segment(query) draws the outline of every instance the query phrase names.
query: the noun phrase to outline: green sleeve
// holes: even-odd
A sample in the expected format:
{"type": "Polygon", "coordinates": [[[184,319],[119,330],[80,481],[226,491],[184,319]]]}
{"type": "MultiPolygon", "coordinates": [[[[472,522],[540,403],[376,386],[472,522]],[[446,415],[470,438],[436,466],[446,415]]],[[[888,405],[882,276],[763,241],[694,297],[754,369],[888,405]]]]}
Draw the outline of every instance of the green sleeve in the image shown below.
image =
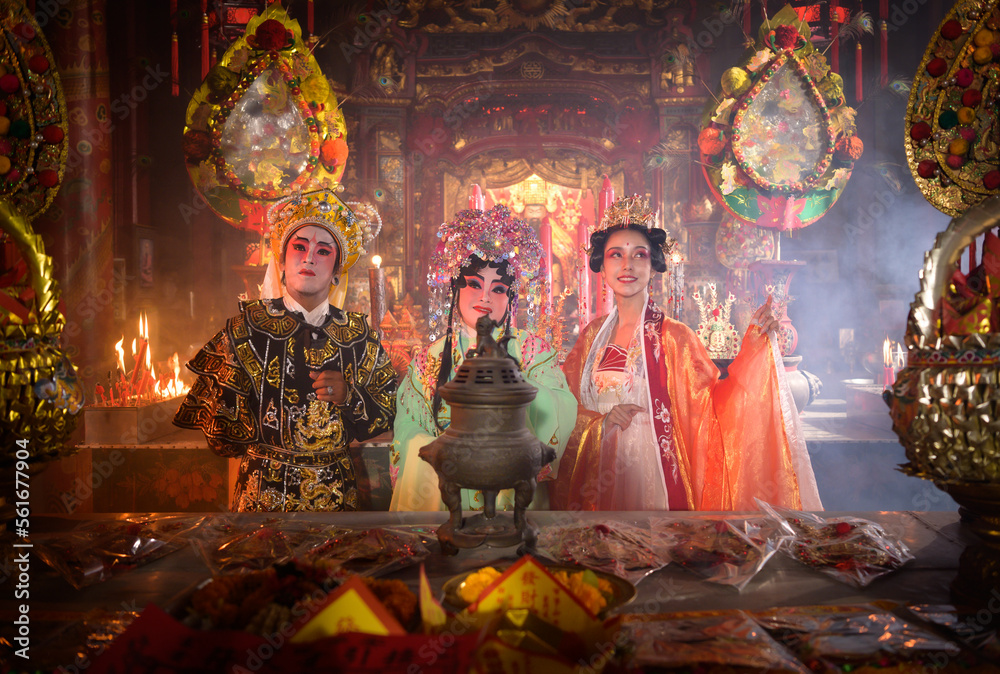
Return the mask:
{"type": "Polygon", "coordinates": [[[540,479],[553,479],[557,473],[559,463],[576,422],[578,404],[559,365],[557,355],[542,339],[524,333],[520,341],[523,361],[522,367],[526,380],[539,390],[528,410],[528,422],[532,431],[540,440],[556,449],[556,460],[540,473],[540,479]]]}
{"type": "Polygon", "coordinates": [[[430,407],[431,401],[425,397],[419,373],[418,356],[410,364],[397,393],[397,404],[392,451],[390,459],[390,472],[393,482],[393,493],[390,511],[437,510],[442,509],[436,474],[431,466],[419,457],[419,449],[433,440],[437,434],[430,407]]]}

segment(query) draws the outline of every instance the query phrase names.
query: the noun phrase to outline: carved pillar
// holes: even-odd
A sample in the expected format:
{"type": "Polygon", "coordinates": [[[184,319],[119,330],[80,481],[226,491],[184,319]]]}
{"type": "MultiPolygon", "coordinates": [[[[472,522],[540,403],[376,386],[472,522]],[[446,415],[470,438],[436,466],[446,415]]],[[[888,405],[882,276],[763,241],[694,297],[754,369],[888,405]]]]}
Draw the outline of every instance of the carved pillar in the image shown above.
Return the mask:
{"type": "Polygon", "coordinates": [[[63,187],[49,210],[35,222],[36,230],[44,236],[47,251],[53,257],[65,304],[67,327],[63,332],[68,352],[83,376],[89,393],[95,380],[105,368],[100,367],[104,359],[110,361],[108,339],[114,329],[116,304],[121,296],[123,278],[113,278],[114,230],[112,226],[112,167],[111,134],[116,121],[109,94],[110,84],[106,37],[105,0],[67,0],[57,15],[47,22],[43,28],[52,49],[64,88],[69,126],[69,152],[63,187]]]}

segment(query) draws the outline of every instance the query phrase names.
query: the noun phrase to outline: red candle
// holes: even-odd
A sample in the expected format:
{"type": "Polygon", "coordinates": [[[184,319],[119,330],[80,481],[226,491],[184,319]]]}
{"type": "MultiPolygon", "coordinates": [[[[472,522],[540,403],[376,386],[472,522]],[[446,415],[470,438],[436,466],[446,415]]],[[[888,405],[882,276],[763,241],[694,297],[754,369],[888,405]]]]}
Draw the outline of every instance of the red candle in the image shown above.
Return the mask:
{"type": "Polygon", "coordinates": [[[884,368],[884,388],[890,388],[894,383],[894,370],[892,366],[888,366],[884,368]]]}
{"type": "Polygon", "coordinates": [[[863,98],[863,61],[862,46],[859,41],[856,45],[856,72],[855,76],[856,100],[860,103],[863,98]]]}
{"type": "Polygon", "coordinates": [[[371,325],[381,336],[382,332],[381,327],[381,322],[386,313],[386,285],[385,270],[381,269],[380,265],[381,261],[381,256],[375,254],[372,258],[373,266],[369,268],[369,281],[371,308],[371,325]]]}
{"type": "MultiPolygon", "coordinates": [[[[599,275],[595,274],[593,277],[592,288],[600,288],[600,299],[594,297],[594,319],[598,316],[609,314],[613,305],[613,293],[607,288],[599,275]]],[[[602,188],[599,199],[599,212],[598,217],[600,223],[606,211],[614,203],[615,197],[614,189],[608,176],[604,175],[602,188]]]]}
{"type": "Polygon", "coordinates": [[[170,0],[170,19],[173,31],[171,41],[171,96],[179,96],[179,64],[177,26],[177,0],[170,0]]]}
{"type": "Polygon", "coordinates": [[[144,338],[140,338],[138,348],[137,354],[135,358],[135,364],[130,381],[130,386],[133,390],[140,389],[145,379],[145,357],[148,346],[148,342],[144,338]]]}
{"type": "Polygon", "coordinates": [[[485,211],[485,197],[479,184],[473,184],[469,199],[469,203],[468,208],[474,210],[485,211]]]}

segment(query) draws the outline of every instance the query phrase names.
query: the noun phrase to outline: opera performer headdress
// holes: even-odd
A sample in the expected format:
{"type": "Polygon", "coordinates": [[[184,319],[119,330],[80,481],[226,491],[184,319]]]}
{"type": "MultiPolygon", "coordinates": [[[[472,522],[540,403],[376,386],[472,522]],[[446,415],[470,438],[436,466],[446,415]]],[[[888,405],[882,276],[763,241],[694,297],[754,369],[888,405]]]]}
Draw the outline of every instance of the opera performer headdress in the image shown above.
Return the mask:
{"type": "Polygon", "coordinates": [[[590,247],[585,251],[588,256],[590,269],[595,273],[599,273],[602,265],[605,245],[611,234],[621,229],[632,229],[642,232],[654,247],[662,250],[663,255],[652,254],[653,269],[662,273],[666,268],[664,256],[671,252],[676,241],[668,236],[666,231],[656,226],[656,212],[652,210],[647,199],[637,194],[617,198],[605,211],[600,222],[590,236],[590,247]]]}
{"type": "Polygon", "coordinates": [[[519,297],[523,290],[527,303],[528,329],[533,330],[547,296],[546,276],[542,268],[543,254],[540,242],[534,231],[524,220],[514,217],[506,205],[497,205],[487,211],[470,209],[459,212],[453,220],[442,224],[436,234],[440,241],[431,257],[428,281],[431,292],[429,315],[430,338],[434,340],[441,336],[453,320],[452,311],[455,282],[475,256],[487,263],[507,262],[509,273],[513,280],[511,290],[510,317],[517,317],[519,297]]]}
{"type": "Polygon", "coordinates": [[[269,208],[267,216],[270,224],[270,259],[261,291],[261,298],[273,298],[282,296],[280,275],[277,265],[292,234],[300,228],[310,225],[321,227],[332,235],[338,248],[337,275],[345,274],[366,251],[365,247],[373,241],[381,229],[381,218],[373,206],[358,202],[344,202],[330,189],[296,194],[278,201],[269,208]]]}

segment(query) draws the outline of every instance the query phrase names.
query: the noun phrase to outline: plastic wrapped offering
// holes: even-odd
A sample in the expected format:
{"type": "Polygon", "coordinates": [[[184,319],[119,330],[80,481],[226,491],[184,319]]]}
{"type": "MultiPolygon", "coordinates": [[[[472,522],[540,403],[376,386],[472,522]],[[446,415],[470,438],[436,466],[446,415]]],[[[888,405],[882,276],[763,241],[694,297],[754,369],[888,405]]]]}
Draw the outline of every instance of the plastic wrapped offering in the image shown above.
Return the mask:
{"type": "MultiPolygon", "coordinates": [[[[301,618],[310,615],[329,593],[336,589],[346,577],[337,564],[321,560],[312,562],[293,560],[273,565],[265,569],[224,574],[211,579],[194,591],[185,611],[184,622],[189,626],[201,629],[238,629],[261,635],[272,634],[301,618]]],[[[406,625],[412,622],[416,614],[417,598],[401,581],[390,581],[365,578],[365,584],[400,623],[406,625]]]]}
{"type": "Polygon", "coordinates": [[[655,519],[650,522],[654,540],[665,549],[671,561],[711,582],[734,586],[740,591],[753,579],[778,548],[779,540],[772,526],[758,520],[749,520],[742,522],[730,520],[666,519],[655,519]]]}
{"type": "Polygon", "coordinates": [[[88,521],[65,533],[57,535],[41,535],[33,537],[34,551],[77,589],[98,583],[174,552],[186,544],[186,536],[202,522],[202,516],[169,516],[165,517],[134,516],[123,519],[88,521]]]}
{"type": "Polygon", "coordinates": [[[997,670],[986,666],[978,657],[952,641],[877,606],[860,605],[843,607],[823,606],[777,608],[753,615],[757,621],[815,671],[832,672],[847,672],[931,671],[941,674],[949,672],[988,672],[997,670]]]}
{"type": "Polygon", "coordinates": [[[806,674],[809,670],[791,653],[773,638],[746,614],[740,611],[695,613],[628,615],[621,625],[618,642],[626,644],[623,652],[630,652],[627,665],[640,671],[673,672],[791,672],[806,674]]]}
{"type": "Polygon", "coordinates": [[[591,524],[580,524],[546,527],[540,531],[538,539],[538,551],[543,555],[560,562],[568,562],[618,576],[634,583],[669,563],[670,559],[655,550],[650,530],[625,523],[609,521],[605,523],[591,524]]]}
{"type": "Polygon", "coordinates": [[[349,530],[335,527],[319,533],[325,540],[317,545],[311,542],[300,548],[299,556],[308,560],[320,559],[339,564],[347,570],[363,576],[381,576],[423,561],[429,554],[429,550],[423,543],[420,534],[381,529],[349,530]]]}
{"type": "Polygon", "coordinates": [[[913,557],[908,548],[902,541],[887,534],[879,524],[859,518],[845,517],[825,519],[809,513],[774,507],[758,500],[758,504],[784,534],[782,549],[797,560],[839,580],[862,588],[877,578],[899,568],[913,557]]]}
{"type": "MultiPolygon", "coordinates": [[[[217,574],[241,569],[250,570],[259,570],[292,558],[304,546],[312,547],[321,543],[334,532],[329,526],[316,523],[281,520],[270,518],[261,523],[253,522],[243,522],[236,518],[217,518],[204,526],[194,541],[196,549],[213,574],[217,574]]],[[[336,529],[342,533],[350,529],[336,529]]]]}

